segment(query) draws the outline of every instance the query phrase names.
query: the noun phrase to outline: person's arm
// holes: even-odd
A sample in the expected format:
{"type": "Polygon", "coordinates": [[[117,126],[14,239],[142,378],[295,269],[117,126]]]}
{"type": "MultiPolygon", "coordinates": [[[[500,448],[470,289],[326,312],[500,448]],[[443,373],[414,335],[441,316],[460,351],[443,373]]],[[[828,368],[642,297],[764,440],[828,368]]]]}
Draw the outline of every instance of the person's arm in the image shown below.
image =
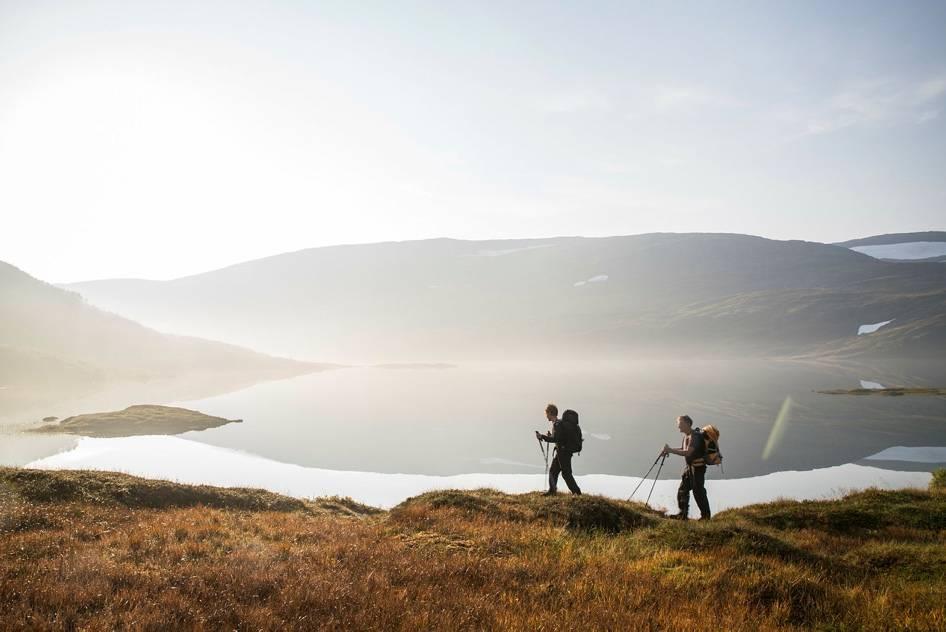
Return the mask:
{"type": "Polygon", "coordinates": [[[558,444],[561,439],[561,435],[557,421],[553,426],[552,430],[544,435],[542,435],[536,431],[537,437],[542,440],[552,443],[558,444]]]}
{"type": "Polygon", "coordinates": [[[680,456],[687,456],[687,451],[683,449],[676,449],[672,448],[667,444],[665,444],[662,454],[665,455],[670,454],[674,454],[680,456]]]}

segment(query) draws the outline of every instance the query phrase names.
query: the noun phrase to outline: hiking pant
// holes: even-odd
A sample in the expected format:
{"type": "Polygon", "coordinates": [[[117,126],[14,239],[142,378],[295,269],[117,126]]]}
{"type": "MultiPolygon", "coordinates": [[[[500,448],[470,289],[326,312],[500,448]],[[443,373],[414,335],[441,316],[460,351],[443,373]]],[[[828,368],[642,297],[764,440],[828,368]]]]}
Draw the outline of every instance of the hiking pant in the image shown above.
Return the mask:
{"type": "Polygon", "coordinates": [[[694,466],[687,467],[684,471],[678,491],[677,497],[680,513],[684,516],[688,516],[690,492],[692,491],[697,505],[703,518],[709,518],[711,514],[705,487],[705,483],[706,465],[694,466]]]}
{"type": "Polygon", "coordinates": [[[549,492],[556,492],[559,475],[560,473],[570,491],[574,494],[581,494],[581,491],[574,478],[571,465],[572,453],[568,451],[556,449],[552,464],[549,471],[549,492]]]}

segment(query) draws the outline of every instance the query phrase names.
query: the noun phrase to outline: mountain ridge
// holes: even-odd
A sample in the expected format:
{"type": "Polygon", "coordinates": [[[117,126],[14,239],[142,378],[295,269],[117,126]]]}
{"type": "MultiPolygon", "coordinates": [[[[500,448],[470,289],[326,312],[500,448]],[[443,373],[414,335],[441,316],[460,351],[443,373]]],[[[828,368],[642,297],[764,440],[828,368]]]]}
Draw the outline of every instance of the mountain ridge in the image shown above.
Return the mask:
{"type": "MultiPolygon", "coordinates": [[[[786,303],[780,317],[801,335],[789,352],[810,354],[812,347],[855,334],[860,324],[893,318],[926,318],[946,309],[941,295],[920,300],[917,296],[946,288],[946,268],[929,263],[889,263],[840,246],[799,240],[782,241],[730,233],[654,233],[642,235],[603,237],[565,237],[482,241],[439,239],[311,248],[258,259],[175,280],[147,283],[95,281],[67,285],[98,305],[161,329],[205,335],[212,329],[221,339],[278,354],[296,350],[302,356],[332,357],[344,361],[407,361],[468,358],[513,353],[534,357],[548,345],[564,352],[629,352],[656,348],[683,349],[716,353],[736,342],[734,352],[785,353],[776,332],[764,333],[765,322],[753,322],[754,340],[744,339],[745,309],[740,317],[721,307],[730,302],[756,303],[762,312],[773,310],[758,303],[764,293],[809,291],[822,294],[804,319],[786,303]],[[692,320],[694,304],[719,304],[712,319],[692,320]],[[875,318],[867,308],[881,297],[894,312],[875,318]],[[708,335],[723,326],[724,346],[708,335]],[[239,323],[227,314],[240,313],[239,323]]],[[[871,353],[869,339],[865,338],[847,352],[871,353]]]]}
{"type": "Polygon", "coordinates": [[[191,336],[165,334],[113,313],[101,310],[87,303],[78,293],[62,289],[33,277],[9,263],[0,262],[0,359],[0,384],[16,388],[16,393],[64,391],[74,387],[82,390],[100,387],[106,382],[117,381],[137,382],[201,374],[256,374],[262,377],[286,377],[318,369],[321,365],[262,354],[233,345],[191,336]]]}
{"type": "Polygon", "coordinates": [[[899,233],[888,233],[853,239],[841,242],[836,242],[831,245],[835,245],[849,248],[857,246],[878,245],[882,245],[921,241],[946,241],[946,231],[921,231],[923,232],[899,233]]]}

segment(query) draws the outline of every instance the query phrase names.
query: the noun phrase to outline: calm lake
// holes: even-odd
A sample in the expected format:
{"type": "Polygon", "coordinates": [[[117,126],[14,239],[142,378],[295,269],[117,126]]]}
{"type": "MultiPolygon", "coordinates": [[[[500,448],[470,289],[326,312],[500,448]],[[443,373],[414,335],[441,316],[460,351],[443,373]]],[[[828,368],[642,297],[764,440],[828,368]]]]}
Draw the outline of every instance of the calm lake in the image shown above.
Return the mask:
{"type": "MultiPolygon", "coordinates": [[[[915,374],[788,362],[663,362],[625,364],[533,365],[507,363],[457,366],[453,368],[346,368],[261,384],[209,398],[150,401],[118,397],[75,405],[80,409],[58,412],[63,415],[118,408],[137,403],[162,403],[245,421],[205,431],[186,433],[181,437],[296,464],[338,470],[444,475],[467,473],[537,473],[543,469],[543,458],[533,432],[549,428],[542,411],[548,402],[579,411],[586,439],[584,452],[575,460],[576,472],[639,476],[647,469],[664,443],[680,445],[674,417],[687,413],[700,425],[711,423],[720,428],[725,477],[738,478],[788,470],[804,470],[854,462],[893,446],[934,446],[946,444],[946,398],[925,396],[886,397],[818,394],[817,390],[858,388],[862,381],[891,386],[942,386],[946,381],[935,367],[915,374]],[[783,409],[777,433],[772,430],[783,409]]],[[[74,437],[7,436],[0,460],[19,464],[72,447],[74,437]]],[[[895,469],[931,469],[937,465],[890,463],[895,469]]],[[[664,477],[676,476],[680,463],[668,463],[664,477]]]]}
{"type": "Polygon", "coordinates": [[[894,397],[818,394],[816,390],[859,387],[862,380],[887,385],[933,386],[937,376],[916,376],[794,363],[658,363],[618,365],[546,366],[506,364],[461,366],[454,368],[355,368],[330,371],[255,386],[212,398],[171,402],[213,415],[244,419],[243,423],[182,435],[191,439],[302,465],[341,470],[431,474],[488,473],[531,473],[543,468],[542,455],[532,430],[549,428],[542,411],[548,401],[579,411],[586,442],[575,468],[584,473],[640,475],[653,461],[662,444],[680,445],[674,417],[686,412],[700,425],[711,423],[720,427],[726,477],[744,477],[791,469],[809,469],[854,462],[892,446],[941,445],[946,423],[946,398],[922,396],[894,397]],[[773,437],[774,423],[784,409],[779,430],[773,437]]]}

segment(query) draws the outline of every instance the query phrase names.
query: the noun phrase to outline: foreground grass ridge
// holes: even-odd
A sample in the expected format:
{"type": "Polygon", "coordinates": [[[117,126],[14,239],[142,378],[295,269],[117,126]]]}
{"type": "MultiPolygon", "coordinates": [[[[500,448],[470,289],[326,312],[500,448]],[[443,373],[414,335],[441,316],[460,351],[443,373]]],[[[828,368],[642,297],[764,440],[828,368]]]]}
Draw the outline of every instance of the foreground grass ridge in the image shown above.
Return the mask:
{"type": "Polygon", "coordinates": [[[410,499],[386,513],[343,499],[297,500],[262,491],[186,486],[111,473],[46,471],[0,468],[0,628],[7,630],[46,628],[234,629],[337,628],[374,629],[705,629],[706,604],[692,595],[717,595],[714,614],[726,630],[791,629],[946,630],[946,474],[935,474],[930,490],[866,491],[836,501],[771,503],[721,513],[710,523],[678,523],[642,505],[596,497],[510,495],[490,490],[430,492],[410,499]]]}

